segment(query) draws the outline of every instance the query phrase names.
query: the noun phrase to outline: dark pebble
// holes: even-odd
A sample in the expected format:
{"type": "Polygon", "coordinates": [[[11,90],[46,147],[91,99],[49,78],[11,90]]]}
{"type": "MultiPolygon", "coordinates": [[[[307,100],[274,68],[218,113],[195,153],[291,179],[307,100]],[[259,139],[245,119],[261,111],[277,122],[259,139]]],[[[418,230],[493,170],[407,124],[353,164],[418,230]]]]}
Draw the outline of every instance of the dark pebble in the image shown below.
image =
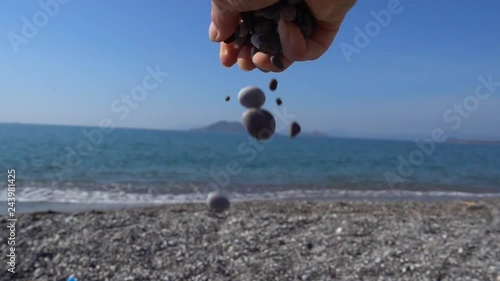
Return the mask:
{"type": "Polygon", "coordinates": [[[258,140],[263,140],[271,138],[274,134],[276,127],[276,123],[273,115],[266,110],[262,109],[249,109],[243,114],[242,119],[244,125],[250,135],[258,140]]]}
{"type": "Polygon", "coordinates": [[[270,58],[272,64],[279,69],[282,70],[284,69],[284,67],[281,56],[279,55],[275,55],[270,58]]]}
{"type": "Polygon", "coordinates": [[[297,15],[295,20],[294,21],[299,27],[304,37],[307,38],[311,35],[313,30],[315,26],[315,20],[310,11],[306,3],[302,2],[296,6],[297,11],[297,15]]]}
{"type": "Polygon", "coordinates": [[[238,31],[239,31],[238,35],[240,36],[238,37],[245,37],[245,39],[250,32],[250,30],[246,24],[242,21],[240,21],[239,27],[238,31]]]}
{"type": "Polygon", "coordinates": [[[242,12],[240,15],[241,18],[248,28],[251,29],[254,24],[255,21],[253,13],[254,15],[254,13],[250,11],[251,12],[242,12]]]}
{"type": "Polygon", "coordinates": [[[291,138],[292,136],[292,138],[298,135],[301,131],[301,127],[297,122],[293,122],[290,127],[289,134],[291,138]]]}
{"type": "MultiPolygon", "coordinates": [[[[238,29],[233,35],[224,41],[227,45],[232,43],[240,47],[247,45],[257,48],[252,50],[252,57],[259,51],[271,56],[271,63],[280,70],[284,69],[282,53],[283,53],[281,42],[278,31],[278,23],[279,19],[296,24],[305,38],[311,36],[315,26],[316,22],[306,2],[302,0],[280,0],[275,4],[257,11],[249,11],[240,13],[240,23],[238,29]]],[[[264,72],[269,72],[258,68],[264,72]]]]}
{"type": "Polygon", "coordinates": [[[275,79],[273,79],[270,81],[269,88],[271,91],[275,91],[276,90],[278,85],[278,81],[275,79]]]}
{"type": "Polygon", "coordinates": [[[276,98],[276,102],[278,106],[281,106],[282,104],[282,100],[280,98],[276,98]]]}
{"type": "Polygon", "coordinates": [[[245,45],[246,43],[247,45],[248,40],[248,36],[239,36],[239,32],[238,30],[234,37],[234,44],[241,46],[245,45]]]}
{"type": "Polygon", "coordinates": [[[265,33],[256,33],[251,36],[251,42],[253,46],[266,53],[271,54],[277,54],[281,52],[282,48],[280,38],[278,33],[274,32],[267,32],[265,33]]]}
{"type": "Polygon", "coordinates": [[[300,27],[300,29],[304,37],[307,38],[312,34],[314,26],[314,19],[311,14],[306,13],[305,15],[304,13],[303,23],[300,27]]]}
{"type": "Polygon", "coordinates": [[[254,33],[258,33],[275,32],[277,31],[277,25],[274,21],[268,20],[262,20],[264,21],[260,21],[255,25],[254,29],[254,33]]]}

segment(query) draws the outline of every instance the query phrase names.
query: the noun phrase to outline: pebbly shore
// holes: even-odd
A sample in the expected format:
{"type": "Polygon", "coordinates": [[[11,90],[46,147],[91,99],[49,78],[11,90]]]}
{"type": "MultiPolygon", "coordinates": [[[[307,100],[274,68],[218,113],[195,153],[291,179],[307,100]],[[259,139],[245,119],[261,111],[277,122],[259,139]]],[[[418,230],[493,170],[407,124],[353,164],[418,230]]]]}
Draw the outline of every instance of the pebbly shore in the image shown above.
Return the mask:
{"type": "MultiPolygon", "coordinates": [[[[412,280],[455,281],[459,280],[500,281],[500,200],[470,202],[453,201],[443,202],[320,202],[286,201],[234,203],[224,214],[211,214],[203,204],[164,205],[158,207],[72,213],[45,212],[19,215],[16,231],[16,275],[3,271],[0,275],[0,280],[65,280],[73,274],[79,281],[96,280],[278,280],[412,280]]],[[[6,231],[1,231],[0,250],[5,261],[8,250],[6,231]]],[[[7,217],[0,216],[1,225],[7,225],[7,217]]]]}

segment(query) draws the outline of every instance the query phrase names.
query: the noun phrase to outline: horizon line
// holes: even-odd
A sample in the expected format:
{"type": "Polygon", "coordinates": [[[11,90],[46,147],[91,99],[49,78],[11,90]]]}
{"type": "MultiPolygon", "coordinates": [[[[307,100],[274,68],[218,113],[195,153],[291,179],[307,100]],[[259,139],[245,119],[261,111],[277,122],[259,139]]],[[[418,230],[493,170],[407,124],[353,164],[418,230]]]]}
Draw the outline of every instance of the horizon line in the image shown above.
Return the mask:
{"type": "MultiPolygon", "coordinates": [[[[317,132],[325,134],[325,138],[340,139],[368,140],[387,141],[415,141],[415,139],[406,137],[399,138],[381,137],[373,137],[351,136],[338,136],[332,135],[323,131],[317,130],[313,130],[311,131],[305,132],[306,134],[311,133],[317,132]]],[[[203,128],[219,122],[227,122],[242,123],[238,121],[233,121],[221,120],[210,124],[196,128],[182,129],[156,128],[138,127],[114,127],[114,129],[125,130],[135,130],[158,131],[185,132],[187,132],[203,128]]],[[[100,128],[100,126],[92,125],[65,124],[43,123],[32,123],[10,122],[6,122],[0,121],[0,125],[4,124],[7,125],[47,126],[64,127],[89,128],[100,128]]],[[[457,137],[449,137],[446,142],[454,141],[473,142],[491,142],[496,143],[500,142],[500,139],[469,138],[457,137]]]]}

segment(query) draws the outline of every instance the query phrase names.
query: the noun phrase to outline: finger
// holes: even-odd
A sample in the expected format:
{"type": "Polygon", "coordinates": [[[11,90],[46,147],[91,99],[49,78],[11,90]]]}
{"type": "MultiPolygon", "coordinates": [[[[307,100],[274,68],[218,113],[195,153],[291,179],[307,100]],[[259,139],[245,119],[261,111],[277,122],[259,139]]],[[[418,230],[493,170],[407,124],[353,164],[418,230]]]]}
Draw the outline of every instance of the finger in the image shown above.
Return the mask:
{"type": "Polygon", "coordinates": [[[220,42],[230,37],[236,30],[239,22],[240,12],[257,10],[269,6],[278,2],[280,0],[256,0],[252,1],[238,0],[212,0],[212,23],[210,24],[209,33],[210,40],[217,42],[220,42]]]}
{"type": "Polygon", "coordinates": [[[254,64],[260,69],[267,71],[271,71],[279,73],[284,71],[288,68],[293,64],[293,61],[289,60],[290,59],[284,58],[282,59],[284,67],[283,69],[280,69],[273,65],[270,60],[271,56],[267,54],[260,52],[258,52],[258,53],[254,55],[252,59],[254,64]]]}
{"type": "Polygon", "coordinates": [[[308,52],[306,42],[299,28],[296,24],[292,23],[288,23],[282,20],[280,20],[278,25],[278,29],[282,46],[283,54],[286,58],[292,61],[302,61],[306,59],[308,52]]]}
{"type": "Polygon", "coordinates": [[[222,64],[226,67],[232,67],[237,61],[238,55],[240,50],[234,47],[234,44],[227,44],[222,42],[221,44],[220,42],[220,59],[222,64]]]}
{"type": "Polygon", "coordinates": [[[213,3],[217,4],[217,6],[226,8],[226,10],[231,10],[240,12],[253,11],[259,10],[266,7],[270,6],[280,1],[281,0],[251,0],[253,1],[245,0],[212,0],[212,4],[213,3]]]}
{"type": "Polygon", "coordinates": [[[249,71],[255,69],[255,65],[252,60],[251,55],[251,46],[247,45],[241,47],[238,55],[237,60],[238,65],[242,70],[249,71]]]}
{"type": "Polygon", "coordinates": [[[306,40],[307,52],[306,60],[313,60],[318,58],[328,50],[340,28],[341,24],[345,18],[346,14],[350,11],[357,1],[355,0],[337,0],[333,5],[331,0],[305,0],[310,9],[312,14],[317,21],[317,25],[310,37],[306,40]]]}
{"type": "Polygon", "coordinates": [[[319,24],[314,30],[310,37],[305,41],[306,45],[307,53],[304,60],[314,60],[318,58],[324,54],[328,50],[339,30],[339,26],[331,26],[329,27],[319,24]]]}
{"type": "Polygon", "coordinates": [[[320,21],[333,22],[342,22],[347,13],[350,11],[357,1],[355,0],[338,0],[334,1],[330,0],[304,0],[310,9],[312,14],[316,19],[320,21]]]}
{"type": "Polygon", "coordinates": [[[212,21],[209,28],[209,37],[211,41],[217,42],[221,42],[225,40],[231,36],[236,30],[239,22],[239,17],[240,13],[238,11],[228,8],[228,6],[223,6],[217,1],[212,1],[212,11],[211,13],[212,21]]]}

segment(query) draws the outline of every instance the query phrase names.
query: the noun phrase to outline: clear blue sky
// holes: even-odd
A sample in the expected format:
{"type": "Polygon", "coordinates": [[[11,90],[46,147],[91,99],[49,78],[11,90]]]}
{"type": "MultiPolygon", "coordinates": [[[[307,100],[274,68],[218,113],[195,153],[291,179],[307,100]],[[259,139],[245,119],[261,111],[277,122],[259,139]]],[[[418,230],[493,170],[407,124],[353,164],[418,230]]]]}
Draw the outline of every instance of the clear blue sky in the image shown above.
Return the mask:
{"type": "Polygon", "coordinates": [[[114,118],[116,126],[175,129],[190,128],[221,120],[240,120],[243,109],[237,102],[237,94],[240,88],[251,84],[265,88],[272,77],[279,79],[278,92],[269,92],[266,107],[272,107],[275,96],[281,97],[289,112],[295,114],[305,130],[320,130],[364,137],[404,137],[429,136],[433,128],[442,127],[452,135],[486,138],[500,138],[500,86],[489,98],[481,101],[474,112],[455,130],[450,129],[454,123],[443,120],[443,113],[473,94],[478,83],[478,76],[492,74],[495,81],[500,81],[500,22],[498,18],[499,0],[478,1],[461,0],[457,1],[401,0],[401,13],[392,15],[391,19],[359,54],[352,55],[349,64],[340,47],[342,42],[355,46],[356,27],[363,29],[373,18],[370,12],[385,9],[390,1],[376,1],[360,0],[347,17],[331,49],[318,61],[295,64],[282,74],[265,74],[257,71],[244,72],[235,67],[228,69],[221,66],[218,57],[218,45],[208,40],[208,27],[210,20],[210,2],[197,0],[170,1],[158,0],[141,1],[123,0],[71,0],[60,8],[25,44],[20,44],[15,52],[8,35],[14,33],[22,37],[23,16],[33,23],[33,15],[42,10],[38,1],[5,0],[0,11],[0,122],[41,123],[97,126],[102,118],[114,118]],[[111,110],[111,103],[141,83],[148,65],[154,68],[159,65],[161,70],[171,74],[121,121],[111,110]],[[227,94],[233,98],[228,104],[223,100],[227,94]]]}

